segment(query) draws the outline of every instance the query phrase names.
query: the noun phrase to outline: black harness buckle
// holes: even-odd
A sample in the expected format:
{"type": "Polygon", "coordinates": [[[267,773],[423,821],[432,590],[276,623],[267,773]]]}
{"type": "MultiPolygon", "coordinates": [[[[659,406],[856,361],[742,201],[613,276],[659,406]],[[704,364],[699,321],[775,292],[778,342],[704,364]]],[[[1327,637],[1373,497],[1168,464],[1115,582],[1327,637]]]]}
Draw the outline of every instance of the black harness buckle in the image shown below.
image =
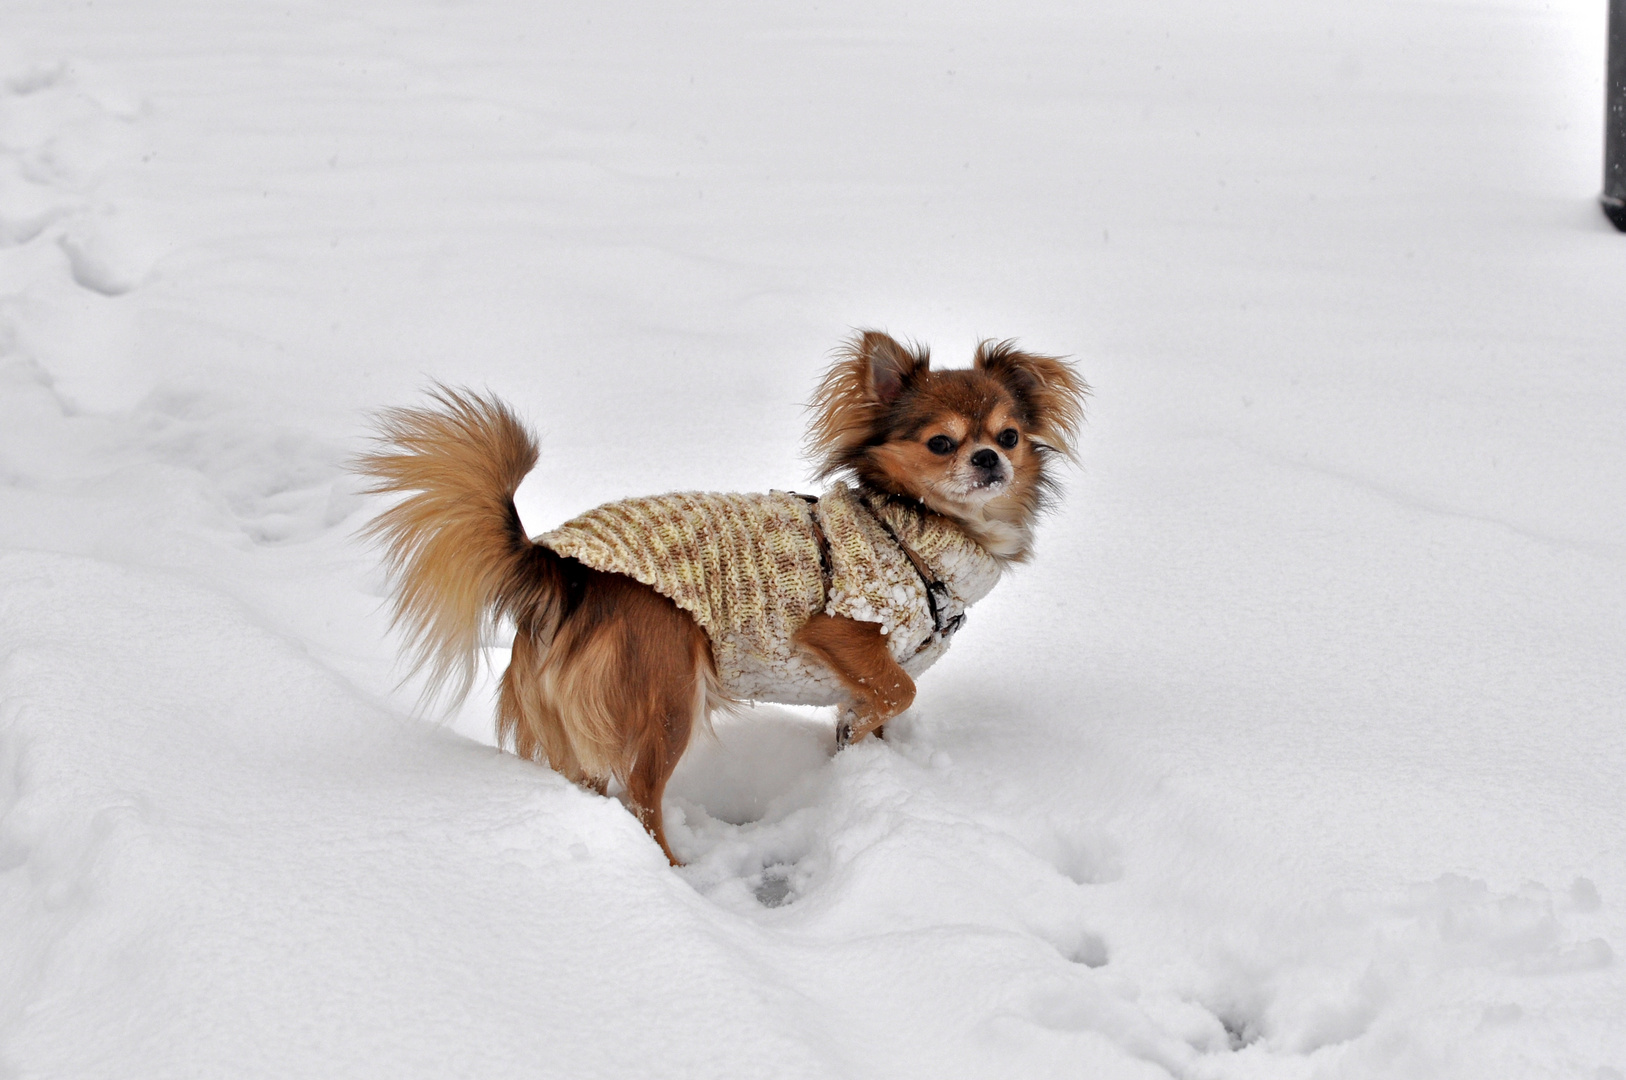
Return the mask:
{"type": "Polygon", "coordinates": [[[933,619],[936,636],[946,639],[952,637],[965,623],[965,615],[963,611],[946,620],[943,616],[943,604],[952,596],[946,584],[939,580],[932,580],[927,585],[928,606],[933,619]]]}

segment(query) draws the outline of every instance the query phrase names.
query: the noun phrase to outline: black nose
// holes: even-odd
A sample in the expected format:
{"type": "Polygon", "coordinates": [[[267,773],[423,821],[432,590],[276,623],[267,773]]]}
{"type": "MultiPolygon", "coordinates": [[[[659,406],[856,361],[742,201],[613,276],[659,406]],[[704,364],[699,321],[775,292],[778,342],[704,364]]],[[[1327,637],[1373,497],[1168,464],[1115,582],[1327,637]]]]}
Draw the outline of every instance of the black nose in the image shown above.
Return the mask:
{"type": "Polygon", "coordinates": [[[971,455],[970,462],[973,466],[984,469],[992,469],[997,467],[999,461],[998,456],[992,449],[983,448],[978,450],[971,455]]]}

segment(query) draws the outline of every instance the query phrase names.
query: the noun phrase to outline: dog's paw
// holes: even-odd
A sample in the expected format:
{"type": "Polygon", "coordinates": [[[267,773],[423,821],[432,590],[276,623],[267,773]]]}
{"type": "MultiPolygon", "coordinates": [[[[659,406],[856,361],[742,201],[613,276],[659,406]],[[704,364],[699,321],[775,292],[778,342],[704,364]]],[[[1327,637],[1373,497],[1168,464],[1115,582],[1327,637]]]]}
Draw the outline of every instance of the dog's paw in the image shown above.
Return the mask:
{"type": "Polygon", "coordinates": [[[838,715],[835,732],[836,736],[836,747],[838,751],[871,735],[884,739],[885,721],[878,722],[872,717],[867,718],[850,709],[842,709],[838,715]]]}
{"type": "Polygon", "coordinates": [[[835,732],[837,751],[843,749],[858,739],[862,737],[862,718],[857,711],[849,707],[842,707],[837,713],[835,732]]]}

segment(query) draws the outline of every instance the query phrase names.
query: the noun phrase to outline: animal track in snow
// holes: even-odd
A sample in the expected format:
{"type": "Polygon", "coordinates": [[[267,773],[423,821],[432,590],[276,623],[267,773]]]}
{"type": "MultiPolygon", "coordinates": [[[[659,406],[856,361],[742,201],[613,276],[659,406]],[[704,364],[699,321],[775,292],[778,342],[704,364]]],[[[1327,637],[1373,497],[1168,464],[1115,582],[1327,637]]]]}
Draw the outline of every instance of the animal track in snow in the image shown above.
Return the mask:
{"type": "Polygon", "coordinates": [[[86,228],[86,217],[82,214],[58,239],[58,245],[66,255],[73,280],[82,287],[109,297],[116,297],[132,290],[140,285],[144,274],[138,262],[123,251],[116,237],[110,237],[92,223],[86,228]]]}
{"type": "Polygon", "coordinates": [[[815,832],[835,750],[833,726],[820,710],[757,706],[715,716],[712,731],[697,731],[667,790],[667,829],[679,854],[693,862],[685,872],[701,891],[721,890],[717,897],[737,906],[777,908],[795,904],[809,882],[812,871],[800,864],[815,844],[815,832]]]}
{"type": "Polygon", "coordinates": [[[69,278],[78,286],[104,296],[119,296],[139,286],[149,274],[152,261],[141,253],[125,211],[102,194],[105,177],[136,153],[145,134],[141,121],[146,109],[141,101],[122,91],[107,76],[81,63],[63,60],[51,64],[27,63],[0,53],[0,281],[6,278],[4,262],[23,256],[15,250],[54,242],[69,278]]]}
{"type": "Polygon", "coordinates": [[[16,170],[0,169],[0,249],[29,243],[53,224],[74,213],[78,208],[78,200],[46,187],[28,182],[16,170]]]}
{"type": "Polygon", "coordinates": [[[1065,954],[1069,960],[1087,967],[1097,968],[1105,966],[1110,960],[1107,945],[1101,936],[1091,931],[1080,931],[1076,945],[1065,954]]]}
{"type": "Polygon", "coordinates": [[[1533,979],[1588,975],[1613,963],[1610,943],[1587,932],[1588,917],[1601,906],[1595,886],[1579,878],[1565,891],[1530,882],[1509,892],[1496,892],[1483,882],[1448,873],[1436,879],[1386,891],[1339,894],[1301,926],[1284,925],[1267,949],[1258,941],[1248,961],[1210,966],[1211,985],[1194,998],[1222,1024],[1234,1050],[1258,1044],[1274,1055],[1310,1055],[1329,1048],[1404,1036],[1397,1028],[1448,985],[1459,1013],[1480,1025],[1509,1025],[1524,1015],[1515,1000],[1533,979]]]}
{"type": "Polygon", "coordinates": [[[764,867],[760,880],[753,885],[753,894],[764,907],[773,908],[783,906],[791,897],[791,882],[786,868],[781,866],[764,867]]]}

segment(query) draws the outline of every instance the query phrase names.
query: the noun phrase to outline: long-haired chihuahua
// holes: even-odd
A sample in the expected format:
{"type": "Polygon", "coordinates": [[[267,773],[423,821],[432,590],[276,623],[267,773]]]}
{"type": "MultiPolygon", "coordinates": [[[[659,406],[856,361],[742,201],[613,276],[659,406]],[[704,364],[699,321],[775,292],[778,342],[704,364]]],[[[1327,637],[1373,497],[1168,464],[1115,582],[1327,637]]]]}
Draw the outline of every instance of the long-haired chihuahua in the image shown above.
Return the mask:
{"type": "Polygon", "coordinates": [[[815,396],[808,448],[818,478],[833,482],[822,495],[682,493],[612,502],[532,539],[522,528],[512,495],[538,458],[534,439],[503,403],[487,397],[437,386],[431,407],[384,412],[377,447],[357,464],[376,494],[404,496],[367,527],[386,549],[396,620],[409,632],[414,669],[427,669],[431,689],[467,694],[485,636],[506,622],[515,627],[510,663],[501,681],[496,725],[500,744],[602,794],[615,779],[629,806],[675,865],[662,825],[662,792],[695,728],[716,708],[747,700],[838,706],[838,745],[865,738],[912,704],[917,676],[943,653],[970,606],[990,589],[1005,567],[1029,559],[1034,522],[1056,494],[1055,458],[1070,457],[1088,387],[1068,362],[995,341],[980,344],[969,369],[933,370],[926,350],[873,331],[854,335],[825,374],[815,396]]]}

